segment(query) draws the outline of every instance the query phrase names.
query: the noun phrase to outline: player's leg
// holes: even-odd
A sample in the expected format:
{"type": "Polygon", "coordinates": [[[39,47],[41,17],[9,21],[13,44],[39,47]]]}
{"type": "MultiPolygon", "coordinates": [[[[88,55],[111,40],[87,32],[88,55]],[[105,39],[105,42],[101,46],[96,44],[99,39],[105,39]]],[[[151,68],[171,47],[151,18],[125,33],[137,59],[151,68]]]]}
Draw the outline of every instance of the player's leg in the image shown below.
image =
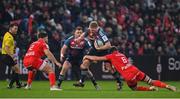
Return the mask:
{"type": "Polygon", "coordinates": [[[80,83],[84,83],[85,79],[86,78],[88,74],[88,70],[90,65],[90,60],[86,60],[88,59],[84,60],[80,67],[81,69],[81,79],[80,83]]]}
{"type": "Polygon", "coordinates": [[[91,81],[96,89],[97,90],[101,90],[100,86],[98,85],[93,74],[90,70],[89,68],[88,70],[88,79],[89,77],[91,81]]]}
{"type": "Polygon", "coordinates": [[[49,79],[50,83],[50,90],[61,90],[61,89],[56,87],[55,84],[56,81],[55,74],[51,66],[49,66],[49,64],[45,61],[43,61],[43,62],[39,68],[39,70],[40,70],[48,74],[49,79]]]}
{"type": "Polygon", "coordinates": [[[88,71],[90,64],[90,60],[85,59],[84,61],[83,59],[83,62],[80,67],[81,69],[81,77],[78,83],[72,84],[76,87],[84,87],[84,82],[86,78],[88,75],[88,71]]]}
{"type": "Polygon", "coordinates": [[[64,79],[64,76],[67,71],[71,66],[71,63],[69,61],[65,61],[63,64],[63,66],[60,72],[58,79],[58,87],[60,88],[62,83],[64,79]]]}
{"type": "Polygon", "coordinates": [[[109,71],[113,76],[115,79],[117,83],[117,90],[121,90],[122,89],[122,85],[123,85],[122,81],[120,77],[120,74],[113,68],[109,62],[104,62],[104,65],[107,70],[109,70],[109,71]]]}
{"type": "Polygon", "coordinates": [[[133,80],[135,81],[127,81],[127,84],[129,87],[130,88],[134,91],[156,91],[157,89],[153,86],[149,87],[145,86],[139,86],[137,85],[137,81],[133,80]]]}
{"type": "Polygon", "coordinates": [[[37,70],[32,68],[33,67],[29,67],[27,68],[28,70],[28,77],[27,84],[25,88],[26,89],[31,89],[31,85],[34,78],[36,74],[37,70]]]}
{"type": "Polygon", "coordinates": [[[21,82],[20,82],[19,78],[20,70],[18,65],[17,64],[12,67],[12,71],[14,71],[14,74],[13,74],[16,84],[17,89],[18,88],[25,87],[27,85],[25,84],[21,82]]]}
{"type": "Polygon", "coordinates": [[[16,82],[17,88],[22,88],[20,87],[25,86],[21,84],[19,80],[19,76],[20,70],[17,64],[17,62],[15,62],[11,56],[7,55],[2,55],[2,58],[3,64],[10,66],[8,67],[12,69],[12,73],[10,81],[8,85],[8,88],[12,88],[13,87],[13,83],[16,82]]]}
{"type": "Polygon", "coordinates": [[[146,74],[143,80],[143,81],[148,83],[150,85],[156,86],[157,87],[164,88],[168,89],[172,91],[176,91],[177,90],[176,87],[172,86],[158,80],[153,80],[148,76],[146,74]]]}

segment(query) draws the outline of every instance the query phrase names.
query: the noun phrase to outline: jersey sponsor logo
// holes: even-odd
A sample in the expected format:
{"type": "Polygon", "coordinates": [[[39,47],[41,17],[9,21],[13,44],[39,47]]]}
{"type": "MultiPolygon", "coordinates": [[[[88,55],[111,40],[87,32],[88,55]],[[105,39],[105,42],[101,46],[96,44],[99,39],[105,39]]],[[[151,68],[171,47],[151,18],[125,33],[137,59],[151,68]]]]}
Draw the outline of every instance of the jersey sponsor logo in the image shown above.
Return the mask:
{"type": "Polygon", "coordinates": [[[26,56],[34,56],[35,54],[35,52],[33,51],[31,52],[26,53],[25,57],[26,56]]]}
{"type": "Polygon", "coordinates": [[[104,42],[108,41],[107,35],[106,37],[105,34],[102,38],[102,39],[104,42]]]}
{"type": "Polygon", "coordinates": [[[70,46],[71,48],[76,49],[83,49],[85,42],[83,41],[79,42],[81,43],[76,43],[75,41],[71,41],[70,46]]]}

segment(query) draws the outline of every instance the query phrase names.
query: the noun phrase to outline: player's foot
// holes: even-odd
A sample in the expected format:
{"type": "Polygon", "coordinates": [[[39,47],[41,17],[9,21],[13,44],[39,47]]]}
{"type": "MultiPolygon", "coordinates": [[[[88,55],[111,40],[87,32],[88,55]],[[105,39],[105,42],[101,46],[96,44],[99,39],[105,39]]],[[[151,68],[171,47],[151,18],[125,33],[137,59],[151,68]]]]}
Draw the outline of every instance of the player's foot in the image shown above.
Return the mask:
{"type": "Polygon", "coordinates": [[[24,89],[29,90],[31,89],[31,85],[29,85],[27,84],[24,89]]]}
{"type": "Polygon", "coordinates": [[[97,90],[101,90],[101,87],[98,85],[94,85],[95,89],[97,90]]]}
{"type": "Polygon", "coordinates": [[[61,91],[63,89],[56,87],[58,86],[52,86],[51,88],[50,86],[50,91],[61,91]]]}
{"type": "Polygon", "coordinates": [[[122,90],[122,85],[124,84],[117,83],[117,90],[120,91],[122,90]]]}
{"type": "Polygon", "coordinates": [[[19,88],[24,87],[28,84],[26,83],[22,83],[21,81],[21,83],[16,85],[16,88],[19,88]]]}
{"type": "Polygon", "coordinates": [[[78,83],[74,83],[73,86],[78,87],[84,87],[84,84],[79,82],[78,83]]]}
{"type": "Polygon", "coordinates": [[[15,86],[11,85],[8,85],[7,88],[9,89],[11,89],[15,86]]]}
{"type": "Polygon", "coordinates": [[[154,86],[152,86],[148,88],[152,91],[158,91],[158,88],[154,86]]]}
{"type": "Polygon", "coordinates": [[[172,91],[176,92],[177,90],[177,88],[173,86],[168,85],[166,88],[172,91]]]}

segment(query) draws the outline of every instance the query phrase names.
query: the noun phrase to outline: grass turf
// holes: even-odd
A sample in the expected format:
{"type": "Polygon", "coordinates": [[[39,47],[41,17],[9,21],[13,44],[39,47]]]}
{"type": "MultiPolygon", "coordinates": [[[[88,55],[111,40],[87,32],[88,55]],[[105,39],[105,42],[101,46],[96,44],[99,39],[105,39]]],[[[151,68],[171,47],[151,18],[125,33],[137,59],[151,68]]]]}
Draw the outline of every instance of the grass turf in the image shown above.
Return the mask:
{"type": "MultiPolygon", "coordinates": [[[[49,82],[47,81],[34,81],[32,85],[32,89],[30,90],[24,90],[23,88],[19,89],[15,88],[11,89],[6,89],[7,83],[8,82],[2,81],[0,83],[0,98],[36,98],[40,97],[45,98],[43,97],[50,98],[55,98],[59,97],[66,98],[119,98],[143,98],[180,98],[180,91],[176,92],[172,92],[166,89],[163,89],[159,88],[159,91],[148,92],[138,91],[134,91],[130,90],[124,82],[123,90],[121,91],[117,91],[116,89],[116,85],[115,81],[98,81],[99,85],[101,86],[102,90],[98,91],[95,90],[90,81],[87,81],[85,87],[83,88],[76,88],[73,86],[71,85],[75,82],[73,81],[64,81],[62,85],[62,91],[50,91],[49,88],[49,82]]],[[[180,89],[180,81],[173,82],[166,82],[175,86],[179,89],[180,89]]],[[[145,85],[145,83],[138,83],[141,85],[145,85]]]]}

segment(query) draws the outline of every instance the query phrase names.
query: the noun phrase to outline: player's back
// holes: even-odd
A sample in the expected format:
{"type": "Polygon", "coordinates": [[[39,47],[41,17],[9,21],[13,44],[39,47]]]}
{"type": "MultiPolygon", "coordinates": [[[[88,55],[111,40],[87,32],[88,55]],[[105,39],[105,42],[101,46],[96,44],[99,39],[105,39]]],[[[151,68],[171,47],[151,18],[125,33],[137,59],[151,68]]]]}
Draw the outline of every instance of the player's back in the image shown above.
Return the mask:
{"type": "Polygon", "coordinates": [[[106,56],[112,63],[113,65],[121,70],[123,70],[124,66],[126,69],[127,65],[131,65],[130,62],[129,62],[127,57],[123,54],[117,51],[116,51],[111,54],[106,56]]]}
{"type": "Polygon", "coordinates": [[[114,55],[119,62],[120,65],[123,66],[127,66],[125,65],[130,64],[127,57],[123,54],[119,52],[116,52],[114,55]]]}
{"type": "Polygon", "coordinates": [[[26,57],[31,57],[40,58],[44,56],[45,55],[44,50],[45,49],[49,48],[48,47],[48,46],[43,39],[39,39],[39,40],[32,43],[29,48],[25,56],[26,57]]]}

